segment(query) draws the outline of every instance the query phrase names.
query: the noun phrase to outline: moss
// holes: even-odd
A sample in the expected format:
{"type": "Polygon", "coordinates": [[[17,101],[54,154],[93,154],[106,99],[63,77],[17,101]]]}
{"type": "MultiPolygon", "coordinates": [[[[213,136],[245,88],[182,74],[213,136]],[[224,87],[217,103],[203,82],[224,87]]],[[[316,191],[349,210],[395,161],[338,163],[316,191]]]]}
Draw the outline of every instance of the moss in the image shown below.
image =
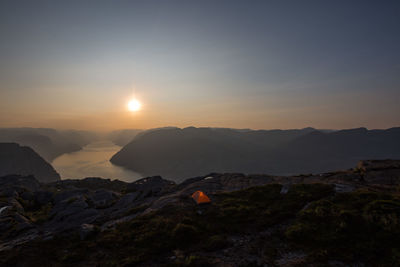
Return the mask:
{"type": "Polygon", "coordinates": [[[69,204],[71,204],[75,202],[76,200],[77,202],[77,198],[76,197],[72,197],[68,199],[67,202],[69,204]]]}
{"type": "Polygon", "coordinates": [[[230,243],[225,235],[213,235],[211,236],[210,236],[205,244],[204,249],[207,251],[213,251],[223,249],[228,246],[231,245],[231,241],[230,243]]]}
{"type": "Polygon", "coordinates": [[[204,264],[207,264],[207,261],[203,258],[199,256],[195,255],[190,255],[185,259],[184,266],[204,266],[204,264]]]}
{"type": "Polygon", "coordinates": [[[172,236],[173,240],[177,245],[177,246],[181,248],[191,244],[191,243],[196,242],[197,242],[200,236],[200,232],[199,231],[195,226],[181,223],[180,223],[175,226],[175,227],[172,232],[172,236]]]}
{"type": "Polygon", "coordinates": [[[39,224],[43,223],[49,219],[50,212],[53,206],[51,203],[48,203],[48,204],[41,206],[40,209],[34,211],[30,211],[26,212],[27,217],[29,217],[32,222],[39,224]]]}
{"type": "Polygon", "coordinates": [[[314,203],[305,210],[299,213],[297,218],[293,224],[286,230],[286,237],[297,246],[308,249],[311,253],[313,259],[323,260],[338,259],[345,261],[351,261],[354,257],[364,262],[392,264],[391,259],[395,257],[392,253],[392,244],[400,243],[400,200],[394,199],[389,195],[367,192],[355,192],[351,193],[341,194],[329,200],[321,200],[314,203]]]}
{"type": "MultiPolygon", "coordinates": [[[[212,259],[206,259],[199,256],[230,247],[229,236],[256,235],[261,232],[268,232],[272,229],[284,229],[275,231],[270,235],[257,238],[250,253],[261,255],[272,265],[278,256],[279,249],[290,250],[302,249],[309,255],[305,264],[317,266],[326,264],[330,260],[338,260],[349,263],[362,262],[377,265],[395,266],[399,262],[400,252],[394,244],[400,244],[399,220],[400,216],[400,200],[394,195],[363,191],[339,194],[335,194],[332,186],[323,184],[292,185],[287,194],[280,194],[281,184],[271,184],[230,193],[216,194],[212,196],[213,202],[209,205],[201,207],[202,213],[197,213],[199,207],[189,199],[182,199],[179,205],[166,206],[161,210],[137,217],[130,221],[119,225],[113,230],[102,232],[90,239],[81,241],[78,236],[66,236],[46,241],[30,243],[13,251],[0,252],[0,264],[11,266],[21,260],[35,264],[38,258],[45,259],[50,265],[59,266],[59,261],[69,265],[83,265],[92,266],[100,263],[104,266],[140,265],[144,266],[168,264],[175,266],[208,266],[212,264],[212,259]],[[182,256],[171,259],[177,250],[181,251],[182,256]]],[[[131,211],[134,214],[145,207],[138,207],[131,211]]]]}
{"type": "Polygon", "coordinates": [[[8,197],[4,196],[0,196],[0,203],[8,203],[8,197]]]}

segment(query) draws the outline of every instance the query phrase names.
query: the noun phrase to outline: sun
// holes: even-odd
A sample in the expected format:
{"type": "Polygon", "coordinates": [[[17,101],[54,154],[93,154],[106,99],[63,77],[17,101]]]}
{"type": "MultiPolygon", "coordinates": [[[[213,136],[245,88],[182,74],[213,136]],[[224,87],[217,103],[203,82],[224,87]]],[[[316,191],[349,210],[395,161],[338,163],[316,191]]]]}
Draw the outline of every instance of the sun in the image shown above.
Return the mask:
{"type": "Polygon", "coordinates": [[[135,99],[133,99],[129,101],[127,106],[129,111],[134,112],[139,111],[141,108],[141,103],[137,100],[135,99]]]}

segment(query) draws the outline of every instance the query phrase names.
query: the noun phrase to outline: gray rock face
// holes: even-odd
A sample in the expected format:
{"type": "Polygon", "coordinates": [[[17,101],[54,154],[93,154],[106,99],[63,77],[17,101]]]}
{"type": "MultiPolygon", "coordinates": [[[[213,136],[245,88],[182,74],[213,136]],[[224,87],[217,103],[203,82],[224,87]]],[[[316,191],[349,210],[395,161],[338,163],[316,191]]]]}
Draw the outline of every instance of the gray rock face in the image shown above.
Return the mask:
{"type": "Polygon", "coordinates": [[[389,159],[385,160],[362,160],[357,164],[357,168],[363,171],[368,171],[379,170],[381,171],[387,169],[400,169],[400,160],[392,160],[389,159]]]}
{"type": "Polygon", "coordinates": [[[212,201],[216,200],[215,193],[235,191],[251,187],[274,183],[283,184],[281,194],[290,193],[292,185],[298,183],[325,183],[334,186],[336,193],[339,194],[353,191],[362,186],[375,186],[374,184],[384,185],[390,189],[390,185],[400,183],[397,161],[389,162],[375,162],[374,168],[367,168],[360,173],[360,169],[315,175],[303,175],[290,177],[263,175],[246,175],[238,173],[212,174],[189,179],[179,184],[164,179],[158,176],[145,178],[132,183],[128,183],[97,178],[78,180],[69,180],[46,184],[41,184],[32,176],[23,177],[19,176],[0,177],[0,250],[9,248],[37,238],[47,239],[58,234],[74,232],[79,234],[82,239],[86,239],[96,232],[114,228],[118,223],[129,221],[136,217],[164,207],[168,205],[179,205],[188,200],[195,191],[200,190],[206,193],[212,201]],[[387,183],[387,177],[391,177],[390,184],[387,183]]]}
{"type": "Polygon", "coordinates": [[[376,184],[381,184],[392,185],[400,183],[400,160],[365,160],[359,162],[357,166],[358,170],[362,171],[363,178],[367,183],[376,184]]]}
{"type": "Polygon", "coordinates": [[[166,180],[159,176],[155,176],[153,177],[149,177],[141,179],[132,183],[128,184],[126,190],[129,192],[140,192],[142,197],[145,197],[149,195],[158,195],[163,193],[173,186],[175,185],[175,183],[170,181],[166,180]]]}
{"type": "Polygon", "coordinates": [[[89,199],[93,204],[95,208],[99,209],[103,208],[107,208],[114,204],[119,198],[117,194],[114,192],[107,190],[101,189],[103,190],[98,190],[93,193],[89,198],[89,199]]]}
{"type": "Polygon", "coordinates": [[[40,186],[39,182],[32,176],[31,176],[10,175],[6,176],[0,177],[0,190],[1,194],[9,196],[13,194],[9,192],[14,192],[15,190],[24,191],[22,190],[34,192],[38,190],[39,190],[40,186]]]}
{"type": "Polygon", "coordinates": [[[96,231],[96,229],[95,225],[89,224],[83,224],[80,226],[80,230],[79,232],[81,240],[85,240],[86,239],[96,231]]]}
{"type": "Polygon", "coordinates": [[[54,181],[60,180],[60,176],[49,163],[48,163],[29,147],[22,147],[17,144],[13,143],[0,143],[0,176],[10,175],[14,174],[27,176],[28,175],[33,175],[38,181],[46,183],[54,181]]]}

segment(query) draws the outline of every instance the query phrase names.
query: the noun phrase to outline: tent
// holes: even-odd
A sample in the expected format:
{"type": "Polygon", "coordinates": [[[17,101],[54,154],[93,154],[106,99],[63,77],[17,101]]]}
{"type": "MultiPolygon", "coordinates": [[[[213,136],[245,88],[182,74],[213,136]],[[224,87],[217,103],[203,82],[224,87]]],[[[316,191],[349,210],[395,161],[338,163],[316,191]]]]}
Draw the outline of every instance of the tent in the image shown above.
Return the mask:
{"type": "Polygon", "coordinates": [[[197,204],[209,203],[211,202],[210,198],[203,192],[201,191],[197,191],[192,194],[192,197],[197,204]]]}

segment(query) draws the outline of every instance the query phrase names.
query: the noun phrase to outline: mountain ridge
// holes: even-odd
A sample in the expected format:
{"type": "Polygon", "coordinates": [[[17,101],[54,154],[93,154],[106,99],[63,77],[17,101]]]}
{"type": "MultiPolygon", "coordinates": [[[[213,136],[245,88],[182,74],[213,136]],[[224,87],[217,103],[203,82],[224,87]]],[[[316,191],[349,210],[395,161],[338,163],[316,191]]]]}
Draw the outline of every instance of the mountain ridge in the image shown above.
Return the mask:
{"type": "Polygon", "coordinates": [[[320,131],[313,128],[307,128],[299,130],[277,130],[237,131],[233,129],[221,129],[188,127],[182,129],[176,128],[156,130],[142,133],[125,146],[109,160],[114,164],[119,165],[148,176],[158,175],[179,181],[206,172],[240,172],[247,173],[254,172],[284,175],[299,173],[310,173],[325,172],[337,169],[347,169],[354,165],[363,158],[374,158],[378,159],[391,158],[400,158],[400,128],[392,128],[385,130],[369,130],[361,128],[333,131],[320,131]]]}
{"type": "Polygon", "coordinates": [[[6,142],[8,143],[13,142],[24,146],[28,146],[32,148],[43,158],[50,162],[57,157],[63,154],[78,151],[97,137],[92,133],[84,131],[72,130],[65,130],[61,131],[49,128],[35,128],[23,127],[21,128],[0,128],[0,142],[6,142]]]}
{"type": "Polygon", "coordinates": [[[60,180],[60,176],[50,164],[37,154],[34,150],[29,147],[24,146],[14,143],[0,143],[0,176],[9,175],[13,175],[17,174],[22,175],[34,175],[39,181],[44,182],[50,182],[60,180]]]}

